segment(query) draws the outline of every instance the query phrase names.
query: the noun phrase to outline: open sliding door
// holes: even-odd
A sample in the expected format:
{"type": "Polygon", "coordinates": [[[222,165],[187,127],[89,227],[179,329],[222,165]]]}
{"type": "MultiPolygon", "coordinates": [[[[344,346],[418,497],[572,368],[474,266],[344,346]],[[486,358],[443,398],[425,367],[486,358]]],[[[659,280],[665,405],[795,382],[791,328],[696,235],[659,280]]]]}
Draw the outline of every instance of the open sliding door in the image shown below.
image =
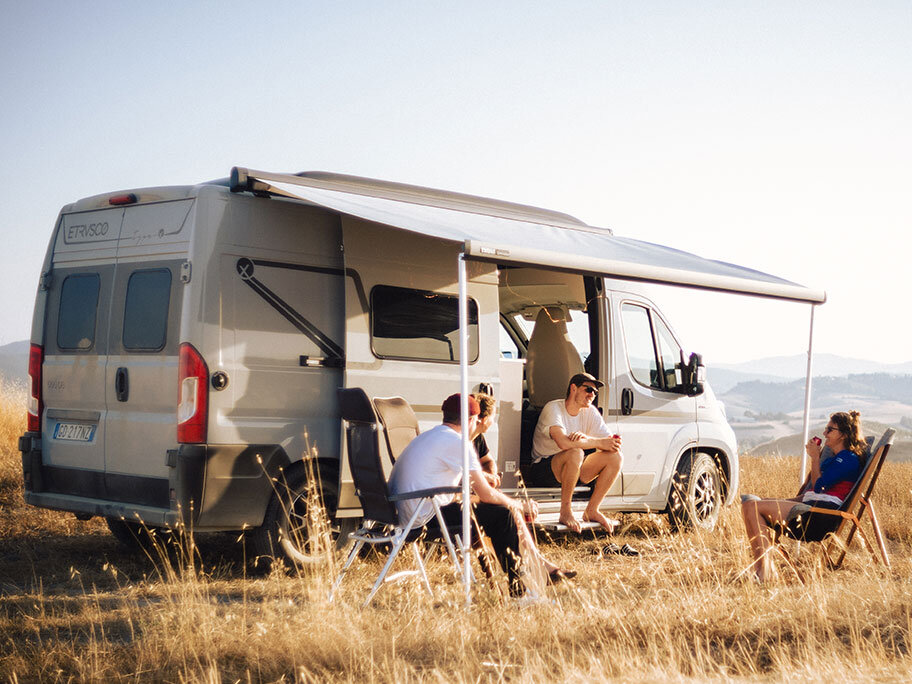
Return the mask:
{"type": "MultiPolygon", "coordinates": [[[[342,216],[345,269],[345,314],[345,387],[362,387],[370,398],[402,396],[413,406],[423,432],[441,421],[440,405],[445,397],[460,390],[457,262],[459,251],[458,244],[350,217],[342,216]]],[[[468,262],[470,392],[484,382],[490,385],[496,396],[499,388],[499,331],[497,273],[494,265],[468,262]]],[[[343,471],[342,508],[358,506],[349,478],[346,457],[343,471]]],[[[497,436],[493,429],[487,443],[496,450],[497,436]]]]}

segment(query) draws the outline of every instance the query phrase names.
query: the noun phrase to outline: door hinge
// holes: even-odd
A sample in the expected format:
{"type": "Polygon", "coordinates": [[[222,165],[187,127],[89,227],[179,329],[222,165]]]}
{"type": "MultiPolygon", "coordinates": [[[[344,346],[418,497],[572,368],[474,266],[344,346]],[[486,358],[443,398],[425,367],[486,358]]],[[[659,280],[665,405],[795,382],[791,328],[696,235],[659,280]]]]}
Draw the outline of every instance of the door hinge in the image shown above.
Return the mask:
{"type": "Polygon", "coordinates": [[[191,279],[192,266],[190,261],[186,260],[181,264],[180,271],[180,279],[182,283],[189,283],[191,279]]]}

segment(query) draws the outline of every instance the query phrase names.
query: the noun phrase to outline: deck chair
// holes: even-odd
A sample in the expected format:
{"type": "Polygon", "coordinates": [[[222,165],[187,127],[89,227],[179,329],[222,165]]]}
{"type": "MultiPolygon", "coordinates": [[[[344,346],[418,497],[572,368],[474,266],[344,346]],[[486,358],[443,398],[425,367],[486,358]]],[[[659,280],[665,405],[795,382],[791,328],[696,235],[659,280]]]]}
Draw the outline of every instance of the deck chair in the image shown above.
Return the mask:
{"type": "Polygon", "coordinates": [[[362,527],[348,535],[355,543],[331,589],[330,596],[332,600],[346,573],[356,559],[364,545],[391,545],[387,559],[363,606],[367,606],[385,581],[408,575],[418,575],[429,594],[433,594],[427,576],[423,559],[416,542],[422,539],[431,539],[425,529],[415,523],[425,501],[430,503],[440,524],[440,535],[445,545],[457,576],[462,577],[460,562],[439,506],[433,497],[438,494],[460,492],[460,487],[443,487],[390,496],[380,457],[377,420],[369,398],[361,388],[338,389],[342,417],[346,424],[346,436],[351,472],[357,494],[361,503],[364,516],[362,527]],[[388,576],[389,570],[404,545],[412,546],[418,569],[388,576]],[[400,520],[395,502],[407,499],[419,499],[421,503],[407,522],[400,520]]]}
{"type": "Polygon", "coordinates": [[[875,563],[882,561],[889,568],[890,563],[871,497],[883,464],[894,440],[895,430],[889,427],[871,451],[854,486],[839,509],[818,508],[807,504],[797,504],[792,510],[785,526],[777,528],[774,541],[775,547],[803,583],[803,577],[780,542],[783,535],[804,542],[821,542],[825,560],[829,568],[838,570],[857,531],[870,552],[875,563]],[[861,525],[861,520],[866,512],[881,556],[879,558],[861,525]],[[811,522],[812,515],[817,517],[811,522]]]}
{"type": "Polygon", "coordinates": [[[411,406],[404,398],[396,396],[387,398],[374,398],[373,403],[382,426],[391,461],[395,461],[405,448],[419,433],[419,427],[417,417],[411,406]]]}

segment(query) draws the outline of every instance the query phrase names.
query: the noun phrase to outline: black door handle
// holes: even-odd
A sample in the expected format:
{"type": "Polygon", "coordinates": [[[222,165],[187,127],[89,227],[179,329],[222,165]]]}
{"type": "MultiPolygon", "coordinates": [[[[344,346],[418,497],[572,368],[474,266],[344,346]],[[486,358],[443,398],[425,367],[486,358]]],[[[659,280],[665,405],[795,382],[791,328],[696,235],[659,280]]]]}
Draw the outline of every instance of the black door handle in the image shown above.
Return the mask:
{"type": "Polygon", "coordinates": [[[633,410],[634,398],[632,390],[629,388],[625,388],[622,390],[621,403],[621,415],[631,415],[633,410]]]}
{"type": "Polygon", "coordinates": [[[116,372],[115,379],[115,390],[117,401],[124,402],[128,401],[129,391],[128,371],[126,367],[119,367],[116,372]]]}

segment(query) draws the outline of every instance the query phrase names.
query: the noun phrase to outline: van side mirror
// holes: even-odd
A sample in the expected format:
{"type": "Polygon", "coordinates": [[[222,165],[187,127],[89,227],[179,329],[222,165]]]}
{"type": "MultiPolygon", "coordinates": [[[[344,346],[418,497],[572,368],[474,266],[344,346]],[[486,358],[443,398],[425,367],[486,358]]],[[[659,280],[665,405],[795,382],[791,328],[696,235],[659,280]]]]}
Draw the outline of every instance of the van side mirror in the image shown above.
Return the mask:
{"type": "Polygon", "coordinates": [[[705,366],[703,364],[701,355],[696,353],[691,353],[688,363],[684,366],[684,381],[682,389],[687,396],[698,396],[703,394],[706,374],[705,366]]]}

